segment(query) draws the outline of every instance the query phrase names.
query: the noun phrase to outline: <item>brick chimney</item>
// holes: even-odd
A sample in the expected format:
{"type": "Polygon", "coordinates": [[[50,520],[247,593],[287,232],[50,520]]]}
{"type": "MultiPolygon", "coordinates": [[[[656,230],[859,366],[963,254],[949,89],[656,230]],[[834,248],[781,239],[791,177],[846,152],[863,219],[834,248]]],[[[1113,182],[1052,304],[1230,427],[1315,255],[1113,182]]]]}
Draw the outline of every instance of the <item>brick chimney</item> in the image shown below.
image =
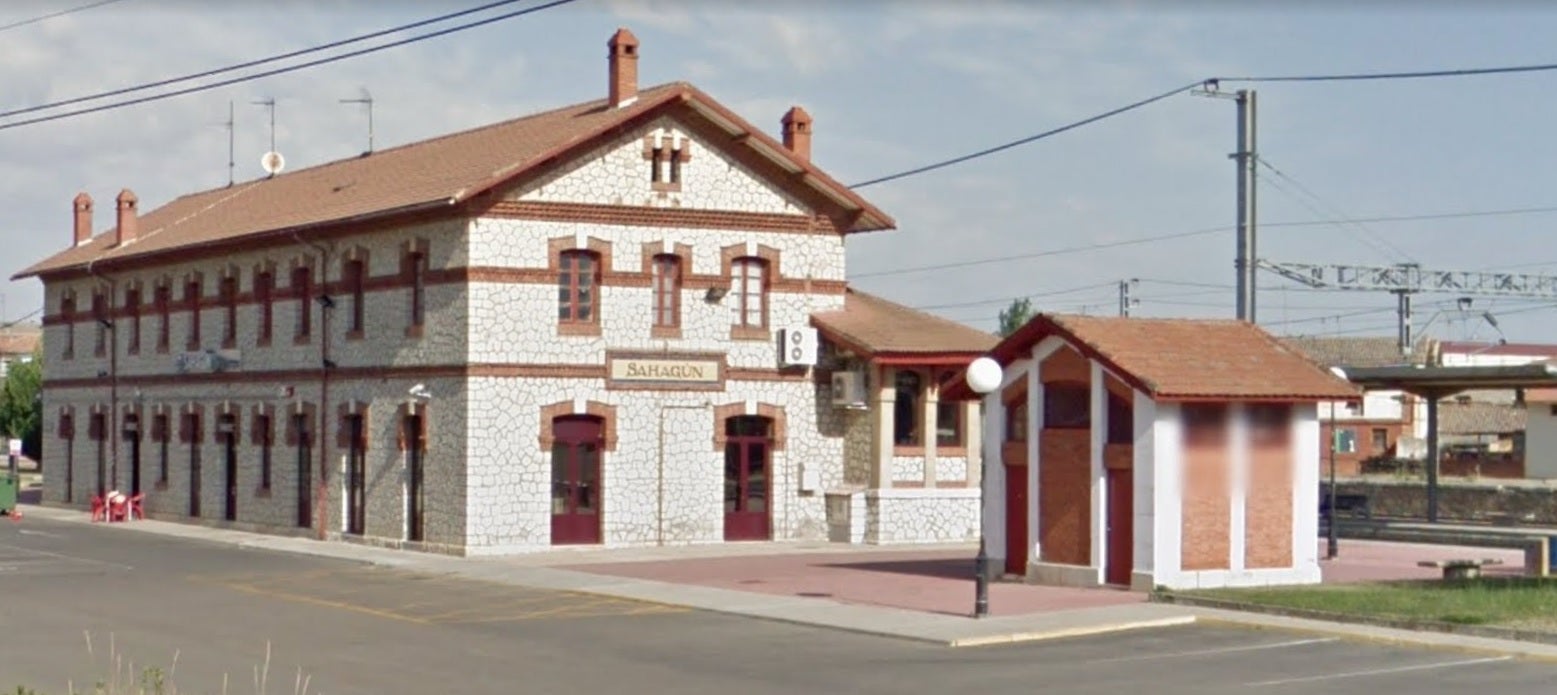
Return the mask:
{"type": "Polygon", "coordinates": [[[91,239],[93,226],[93,199],[85,192],[81,192],[74,198],[73,205],[74,222],[73,229],[73,244],[78,246],[91,239]]]}
{"type": "Polygon", "coordinates": [[[792,106],[783,116],[781,120],[784,146],[801,159],[807,161],[811,159],[812,118],[801,106],[792,106]]]}
{"type": "Polygon", "coordinates": [[[128,189],[123,189],[117,197],[117,213],[115,237],[115,245],[120,246],[134,240],[138,232],[138,219],[136,207],[138,200],[134,193],[128,189]]]}
{"type": "Polygon", "coordinates": [[[620,28],[608,41],[609,83],[608,105],[614,109],[631,104],[637,98],[638,53],[639,41],[627,28],[620,28]]]}

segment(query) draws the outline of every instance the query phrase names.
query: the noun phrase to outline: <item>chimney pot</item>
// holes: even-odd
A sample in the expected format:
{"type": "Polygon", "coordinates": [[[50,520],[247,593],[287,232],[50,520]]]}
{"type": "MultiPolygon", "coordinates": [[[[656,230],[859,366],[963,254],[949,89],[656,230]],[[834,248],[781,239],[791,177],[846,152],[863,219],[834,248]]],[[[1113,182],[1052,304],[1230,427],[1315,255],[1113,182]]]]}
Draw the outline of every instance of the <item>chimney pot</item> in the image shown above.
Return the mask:
{"type": "Polygon", "coordinates": [[[639,41],[627,28],[619,28],[608,41],[609,80],[608,105],[612,108],[618,108],[629,105],[636,100],[637,94],[638,53],[639,41]]]}
{"type": "Polygon", "coordinates": [[[73,244],[78,246],[91,239],[93,226],[93,200],[87,192],[81,192],[74,198],[73,205],[74,224],[73,229],[73,244]]]}
{"type": "Polygon", "coordinates": [[[135,239],[138,232],[138,222],[137,207],[138,199],[134,193],[128,189],[123,189],[117,197],[117,214],[115,236],[115,246],[123,245],[135,239]]]}
{"type": "Polygon", "coordinates": [[[784,146],[802,160],[809,162],[811,157],[812,118],[801,106],[792,106],[783,116],[781,120],[784,146]]]}

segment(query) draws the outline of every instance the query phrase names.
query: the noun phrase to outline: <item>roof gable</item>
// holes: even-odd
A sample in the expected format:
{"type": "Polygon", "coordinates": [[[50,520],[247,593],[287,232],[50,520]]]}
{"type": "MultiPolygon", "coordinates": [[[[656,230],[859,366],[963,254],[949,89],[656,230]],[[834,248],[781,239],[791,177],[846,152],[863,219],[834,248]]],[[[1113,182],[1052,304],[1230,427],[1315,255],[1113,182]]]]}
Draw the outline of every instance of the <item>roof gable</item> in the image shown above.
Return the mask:
{"type": "MultiPolygon", "coordinates": [[[[1135,388],[1158,400],[1293,401],[1355,399],[1359,392],[1347,382],[1332,375],[1251,323],[1229,320],[1152,319],[1040,314],[998,344],[991,355],[1004,366],[1022,357],[1047,336],[1058,337],[1088,357],[1096,360],[1135,388]]],[[[955,397],[968,397],[966,385],[954,385],[955,397]]]]}
{"type": "Polygon", "coordinates": [[[617,134],[679,107],[699,117],[794,182],[794,186],[826,202],[845,232],[891,229],[896,223],[884,213],[691,85],[677,82],[642,90],[631,104],[613,109],[600,99],[266,178],[183,196],[140,217],[135,241],[114,247],[112,229],[23,270],[13,278],[50,274],[95,264],[110,266],[121,261],[202,247],[219,246],[244,238],[283,234],[330,225],[426,211],[453,212],[495,190],[511,188],[561,162],[567,162],[617,134]]]}
{"type": "Polygon", "coordinates": [[[852,349],[870,356],[949,355],[965,356],[967,361],[993,347],[997,341],[995,336],[962,324],[849,288],[846,295],[843,309],[812,314],[812,322],[824,335],[852,349]]]}

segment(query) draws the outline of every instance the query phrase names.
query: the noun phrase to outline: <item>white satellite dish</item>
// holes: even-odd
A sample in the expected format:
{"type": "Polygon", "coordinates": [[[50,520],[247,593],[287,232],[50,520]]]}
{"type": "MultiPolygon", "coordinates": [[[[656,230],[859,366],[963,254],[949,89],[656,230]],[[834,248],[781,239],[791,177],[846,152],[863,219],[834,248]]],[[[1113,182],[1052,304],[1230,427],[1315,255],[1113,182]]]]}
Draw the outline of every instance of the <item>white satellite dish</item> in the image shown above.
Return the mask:
{"type": "Polygon", "coordinates": [[[284,157],[278,152],[274,151],[270,151],[261,157],[261,163],[262,167],[269,175],[273,176],[281,172],[285,165],[284,157]]]}

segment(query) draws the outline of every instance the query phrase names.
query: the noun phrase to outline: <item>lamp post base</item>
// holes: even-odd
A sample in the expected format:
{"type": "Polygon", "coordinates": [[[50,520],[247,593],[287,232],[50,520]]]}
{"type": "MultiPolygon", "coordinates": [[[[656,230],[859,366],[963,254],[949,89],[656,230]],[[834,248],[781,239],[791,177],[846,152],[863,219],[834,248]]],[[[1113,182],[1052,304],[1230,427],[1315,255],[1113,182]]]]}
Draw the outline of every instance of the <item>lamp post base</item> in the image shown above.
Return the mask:
{"type": "Polygon", "coordinates": [[[981,539],[979,550],[975,560],[975,583],[976,593],[974,617],[979,618],[987,617],[989,608],[988,601],[988,584],[989,580],[988,565],[988,558],[983,540],[981,539]]]}

